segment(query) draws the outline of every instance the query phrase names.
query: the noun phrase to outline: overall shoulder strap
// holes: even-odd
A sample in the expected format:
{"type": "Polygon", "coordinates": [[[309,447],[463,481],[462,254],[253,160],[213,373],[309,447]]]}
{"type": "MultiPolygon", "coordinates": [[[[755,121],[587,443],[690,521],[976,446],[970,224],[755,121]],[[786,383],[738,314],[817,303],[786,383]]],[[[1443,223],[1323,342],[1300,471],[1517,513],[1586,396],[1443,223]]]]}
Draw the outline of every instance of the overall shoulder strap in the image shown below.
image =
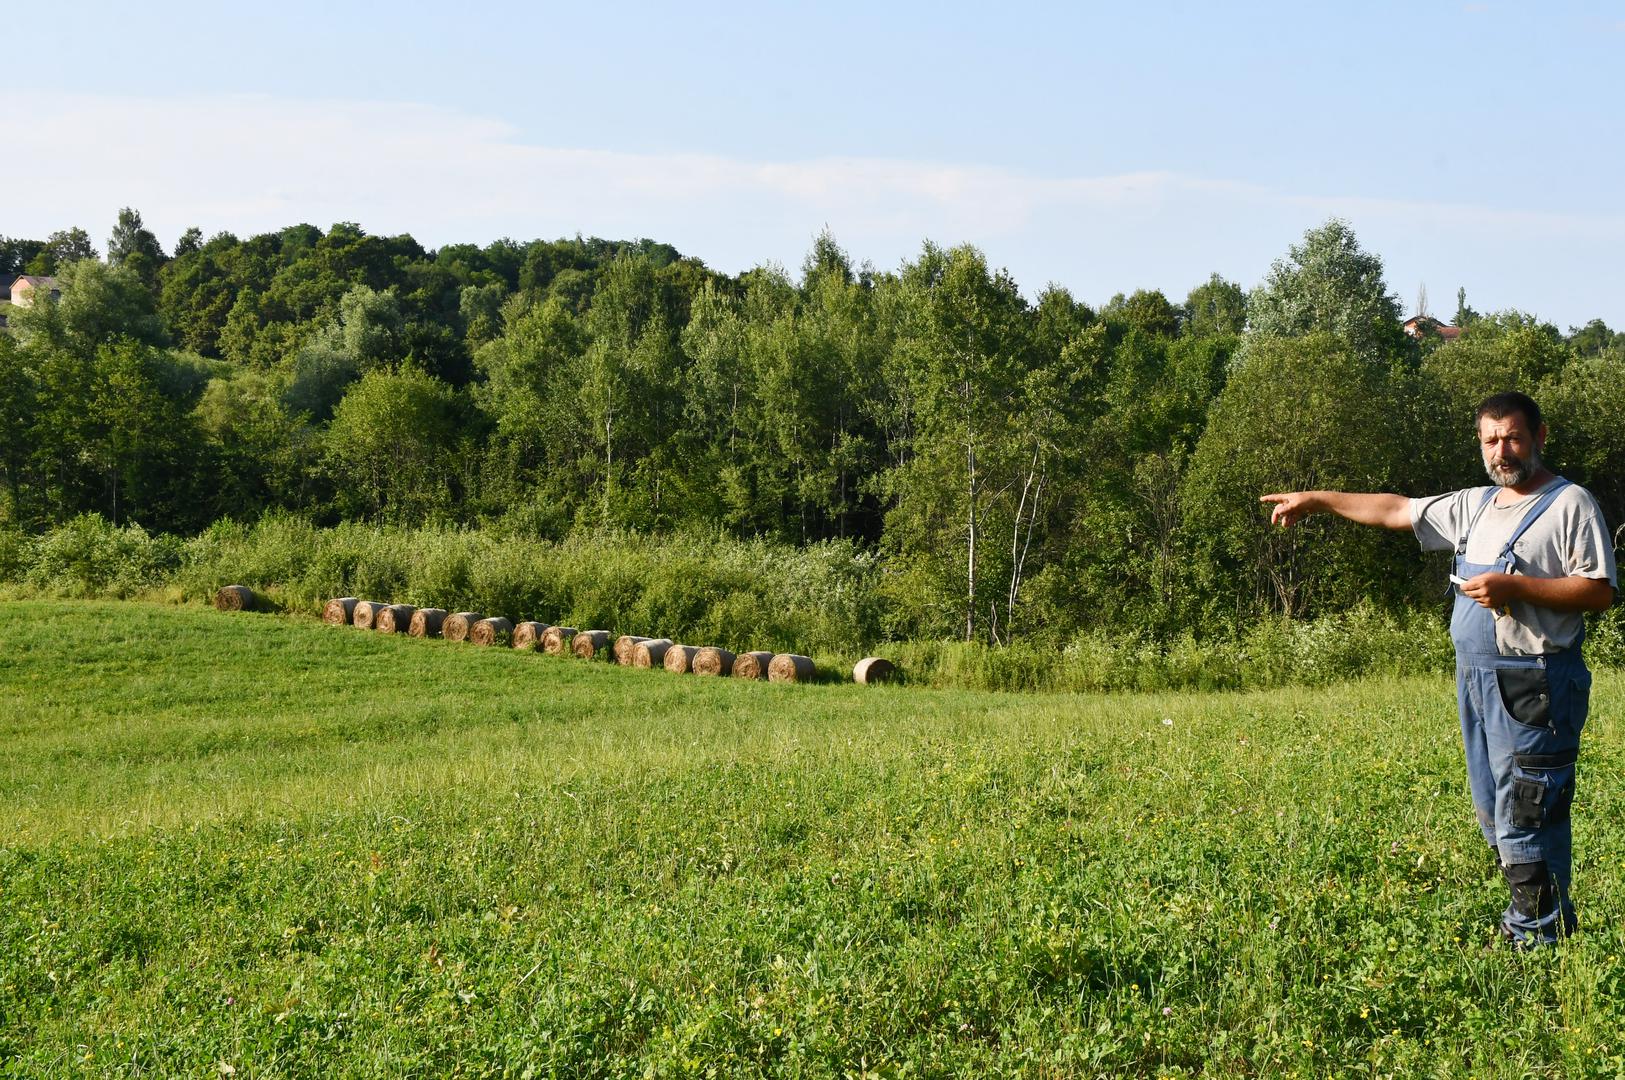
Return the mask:
{"type": "Polygon", "coordinates": [[[1476,511],[1469,520],[1460,537],[1455,553],[1459,557],[1465,555],[1470,534],[1498,492],[1497,488],[1491,487],[1485,494],[1476,511]]]}
{"type": "Polygon", "coordinates": [[[1557,497],[1571,482],[1559,476],[1538,498],[1525,515],[1506,543],[1502,551],[1502,557],[1509,555],[1514,545],[1530,527],[1550,506],[1557,497]]]}

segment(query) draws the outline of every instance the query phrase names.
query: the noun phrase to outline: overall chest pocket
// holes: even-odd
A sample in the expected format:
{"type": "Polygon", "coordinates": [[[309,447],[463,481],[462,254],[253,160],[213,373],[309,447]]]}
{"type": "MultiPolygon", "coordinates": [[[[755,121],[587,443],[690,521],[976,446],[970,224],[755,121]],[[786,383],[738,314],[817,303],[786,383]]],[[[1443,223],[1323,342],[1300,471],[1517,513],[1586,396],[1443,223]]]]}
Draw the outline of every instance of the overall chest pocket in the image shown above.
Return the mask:
{"type": "Polygon", "coordinates": [[[1546,729],[1552,728],[1551,716],[1550,687],[1547,670],[1542,667],[1498,668],[1495,673],[1503,706],[1512,719],[1525,726],[1546,729]]]}

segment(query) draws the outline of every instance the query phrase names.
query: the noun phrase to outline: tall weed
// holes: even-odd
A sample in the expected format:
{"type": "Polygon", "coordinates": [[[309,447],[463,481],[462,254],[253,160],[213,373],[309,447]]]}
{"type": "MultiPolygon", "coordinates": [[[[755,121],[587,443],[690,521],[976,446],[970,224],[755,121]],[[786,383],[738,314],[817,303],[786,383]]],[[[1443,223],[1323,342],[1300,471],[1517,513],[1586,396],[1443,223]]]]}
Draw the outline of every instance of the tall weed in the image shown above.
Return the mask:
{"type": "Polygon", "coordinates": [[[657,538],[626,531],[576,532],[559,541],[448,527],[395,531],[352,523],[319,530],[298,519],[272,516],[252,526],[220,525],[187,543],[187,557],[175,580],[188,598],[207,599],[224,583],[244,583],[275,597],[291,609],[315,612],[327,598],[341,595],[627,632],[656,633],[695,643],[713,643],[736,649],[761,648],[850,652],[877,638],[876,560],[849,543],[833,542],[804,548],[714,534],[680,534],[657,538]]]}
{"type": "MultiPolygon", "coordinates": [[[[826,671],[838,674],[862,654],[884,652],[917,685],[1006,691],[1213,690],[1323,684],[1373,673],[1402,675],[1449,672],[1454,660],[1442,611],[1388,612],[1366,605],[1311,621],[1264,619],[1234,637],[1203,639],[1188,634],[1165,641],[1103,630],[1058,643],[1033,639],[996,647],[977,643],[884,640],[896,617],[876,556],[844,541],[802,547],[699,531],[654,537],[631,531],[576,531],[556,541],[504,530],[475,530],[448,526],[396,531],[355,522],[321,529],[300,518],[273,513],[252,524],[221,521],[190,540],[151,534],[88,514],[39,537],[0,528],[0,581],[31,595],[121,598],[163,591],[183,599],[206,602],[225,583],[248,584],[273,606],[314,614],[329,597],[346,596],[667,637],[688,643],[815,654],[826,671]]],[[[1625,615],[1616,609],[1594,620],[1587,648],[1594,664],[1625,664],[1625,615]]]]}
{"type": "Polygon", "coordinates": [[[1089,692],[1116,690],[1216,690],[1270,687],[1291,684],[1320,685],[1374,673],[1402,675],[1449,672],[1454,666],[1453,652],[1444,622],[1434,612],[1387,613],[1362,605],[1350,611],[1302,623],[1282,619],[1259,622],[1240,637],[1200,640],[1189,634],[1168,641],[1095,633],[1056,647],[1026,641],[1003,647],[961,642],[898,643],[884,646],[913,681],[934,686],[1000,690],[1039,690],[1089,692]]]}

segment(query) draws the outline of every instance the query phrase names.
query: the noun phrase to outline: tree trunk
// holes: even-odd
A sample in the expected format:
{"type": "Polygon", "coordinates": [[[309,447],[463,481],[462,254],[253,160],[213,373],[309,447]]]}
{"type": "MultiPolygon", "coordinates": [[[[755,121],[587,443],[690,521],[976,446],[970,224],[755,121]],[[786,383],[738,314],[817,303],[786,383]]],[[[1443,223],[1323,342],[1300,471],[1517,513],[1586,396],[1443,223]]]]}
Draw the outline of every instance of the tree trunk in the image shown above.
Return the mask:
{"type": "Polygon", "coordinates": [[[1041,467],[1041,445],[1035,441],[1033,458],[1024,482],[1022,495],[1012,529],[1012,561],[1010,586],[1007,599],[1005,633],[1007,643],[1013,638],[1014,611],[1023,577],[1025,559],[1029,551],[1045,480],[1045,469],[1041,467]],[[1027,513],[1027,527],[1025,531],[1025,542],[1021,542],[1023,512],[1027,513]],[[1032,492],[1031,509],[1027,510],[1029,488],[1032,492]]]}
{"type": "Polygon", "coordinates": [[[610,523],[611,517],[613,459],[612,446],[613,416],[612,411],[606,411],[604,419],[605,441],[605,470],[603,480],[603,520],[606,525],[610,523]]]}
{"type": "Polygon", "coordinates": [[[967,606],[966,641],[971,642],[974,636],[974,619],[976,600],[976,551],[977,529],[976,498],[976,461],[974,441],[967,441],[968,487],[967,606]]]}

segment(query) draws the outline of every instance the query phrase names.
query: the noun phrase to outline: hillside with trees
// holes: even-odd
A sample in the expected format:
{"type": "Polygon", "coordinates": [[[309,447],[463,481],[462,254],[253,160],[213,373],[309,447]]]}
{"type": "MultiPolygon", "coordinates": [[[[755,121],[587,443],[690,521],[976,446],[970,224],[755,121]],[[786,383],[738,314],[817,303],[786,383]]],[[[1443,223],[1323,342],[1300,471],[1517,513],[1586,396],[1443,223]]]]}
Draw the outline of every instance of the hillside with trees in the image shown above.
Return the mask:
{"type": "Polygon", "coordinates": [[[764,537],[797,547],[841,539],[881,559],[890,635],[1003,643],[1106,628],[1151,637],[1232,631],[1270,613],[1317,617],[1367,602],[1398,611],[1436,603],[1442,571],[1407,539],[1315,520],[1292,532],[1268,531],[1256,495],[1277,488],[1331,486],[1425,494],[1481,482],[1470,419],[1477,399],[1500,388],[1526,389],[1549,411],[1552,465],[1594,490],[1616,528],[1625,516],[1625,336],[1596,321],[1567,333],[1519,311],[1478,315],[1458,296],[1459,338],[1408,338],[1379,260],[1338,220],[1309,231],[1249,291],[1216,275],[1178,302],[1152,290],[1119,294],[1097,311],[1054,283],[1030,295],[974,248],[930,244],[894,272],[856,264],[825,234],[794,274],[771,264],[729,277],[657,241],[584,238],[424,248],[409,236],[375,237],[354,224],[300,225],[245,239],[188,230],[167,253],[134,210],[122,212],[102,255],[78,227],[36,241],[0,238],[0,279],[47,273],[60,281],[61,301],[11,308],[0,346],[0,523],[33,534],[91,513],[156,532],[194,534],[214,523],[288,512],[323,526],[354,519],[390,526],[497,526],[545,540],[598,531],[764,537]]]}

